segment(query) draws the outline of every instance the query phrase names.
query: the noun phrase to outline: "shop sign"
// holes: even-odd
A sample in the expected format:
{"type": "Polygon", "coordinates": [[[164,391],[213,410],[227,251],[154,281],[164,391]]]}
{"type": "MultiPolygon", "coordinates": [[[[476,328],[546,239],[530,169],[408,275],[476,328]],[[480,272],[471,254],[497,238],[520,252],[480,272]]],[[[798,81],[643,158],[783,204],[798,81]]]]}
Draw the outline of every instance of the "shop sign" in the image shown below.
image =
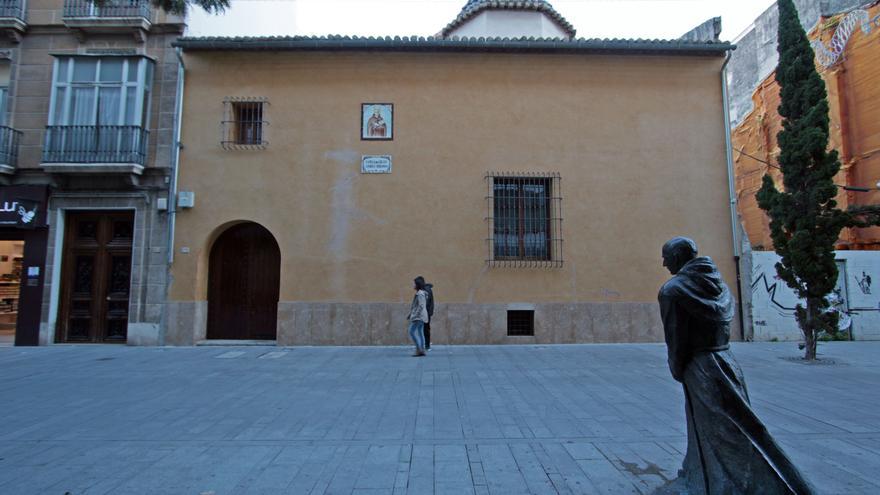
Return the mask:
{"type": "Polygon", "coordinates": [[[0,227],[14,227],[28,229],[45,226],[46,214],[45,210],[46,188],[41,186],[12,186],[0,188],[0,227]]]}
{"type": "Polygon", "coordinates": [[[390,174],[392,171],[392,159],[391,155],[366,155],[362,157],[361,173],[368,174],[390,174]]]}

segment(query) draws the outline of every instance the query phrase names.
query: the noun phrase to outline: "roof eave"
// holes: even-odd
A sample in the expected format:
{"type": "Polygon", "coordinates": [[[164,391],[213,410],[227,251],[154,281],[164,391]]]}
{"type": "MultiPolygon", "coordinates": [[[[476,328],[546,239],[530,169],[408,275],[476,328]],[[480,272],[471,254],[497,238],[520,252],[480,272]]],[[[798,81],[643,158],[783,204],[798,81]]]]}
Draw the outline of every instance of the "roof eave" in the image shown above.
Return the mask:
{"type": "Polygon", "coordinates": [[[736,48],[733,44],[724,42],[702,43],[669,41],[619,40],[526,40],[467,38],[463,39],[387,38],[318,38],[296,39],[272,38],[180,38],[171,44],[186,51],[328,51],[429,52],[558,53],[604,53],[658,55],[721,56],[736,48]]]}

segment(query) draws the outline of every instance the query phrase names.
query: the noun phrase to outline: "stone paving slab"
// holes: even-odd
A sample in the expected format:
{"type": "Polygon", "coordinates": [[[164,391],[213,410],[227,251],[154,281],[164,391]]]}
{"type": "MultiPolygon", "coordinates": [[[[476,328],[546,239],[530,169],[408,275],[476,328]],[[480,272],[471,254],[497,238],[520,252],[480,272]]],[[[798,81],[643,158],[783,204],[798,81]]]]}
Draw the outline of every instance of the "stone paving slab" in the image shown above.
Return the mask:
{"type": "MultiPolygon", "coordinates": [[[[0,347],[0,494],[455,494],[649,494],[676,476],[686,444],[682,391],[666,370],[664,345],[487,346],[436,347],[426,358],[412,358],[404,347],[339,348],[215,347],[163,348],[58,345],[38,348],[0,347]]],[[[736,344],[733,349],[743,368],[755,407],[784,448],[823,494],[880,494],[880,342],[822,343],[819,354],[835,364],[808,365],[790,360],[800,354],[793,343],[736,344]]]]}

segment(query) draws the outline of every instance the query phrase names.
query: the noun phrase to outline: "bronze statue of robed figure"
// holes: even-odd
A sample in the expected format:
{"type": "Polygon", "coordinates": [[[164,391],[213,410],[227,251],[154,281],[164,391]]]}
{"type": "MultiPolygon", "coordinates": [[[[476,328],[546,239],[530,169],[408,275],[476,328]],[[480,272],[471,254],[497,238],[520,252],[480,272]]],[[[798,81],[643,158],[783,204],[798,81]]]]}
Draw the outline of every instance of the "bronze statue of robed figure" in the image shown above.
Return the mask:
{"type": "Polygon", "coordinates": [[[663,264],[674,276],[661,287],[658,296],[668,352],[668,364],[673,378],[682,383],[685,396],[688,438],[687,449],[680,478],[676,484],[686,484],[688,494],[811,494],[816,492],[774,440],[751,407],[742,371],[729,348],[730,327],[734,316],[733,299],[714,262],[708,257],[698,257],[696,244],[690,238],[676,237],[667,242],[662,248],[663,264]]]}

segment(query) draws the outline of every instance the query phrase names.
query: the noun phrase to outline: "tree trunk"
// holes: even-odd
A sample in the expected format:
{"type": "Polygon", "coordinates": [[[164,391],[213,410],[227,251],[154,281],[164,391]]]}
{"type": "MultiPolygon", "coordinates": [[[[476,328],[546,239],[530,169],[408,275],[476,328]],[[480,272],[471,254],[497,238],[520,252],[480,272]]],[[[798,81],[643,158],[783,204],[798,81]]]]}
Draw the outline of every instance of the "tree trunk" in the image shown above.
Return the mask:
{"type": "Polygon", "coordinates": [[[817,336],[816,325],[818,320],[814,314],[817,306],[813,300],[808,298],[806,312],[806,319],[804,327],[802,330],[805,337],[805,354],[804,359],[808,361],[816,360],[817,336]]]}

